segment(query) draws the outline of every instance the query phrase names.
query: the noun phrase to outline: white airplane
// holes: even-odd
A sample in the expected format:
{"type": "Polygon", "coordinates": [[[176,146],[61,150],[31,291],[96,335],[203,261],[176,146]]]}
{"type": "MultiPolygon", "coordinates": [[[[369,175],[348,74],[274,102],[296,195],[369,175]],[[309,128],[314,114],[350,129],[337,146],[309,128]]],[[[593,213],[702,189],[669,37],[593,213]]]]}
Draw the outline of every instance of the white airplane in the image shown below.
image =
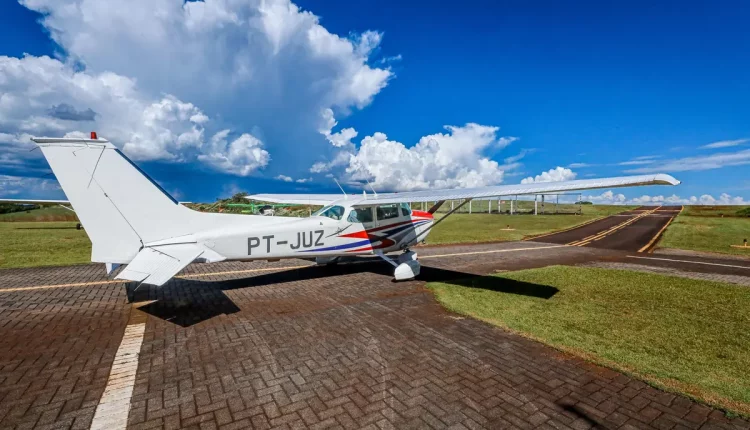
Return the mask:
{"type": "Polygon", "coordinates": [[[469,189],[449,189],[366,195],[316,194],[257,194],[249,198],[266,202],[322,205],[322,209],[305,218],[196,212],[180,204],[112,144],[92,133],[91,139],[69,138],[32,138],[43,152],[69,201],[11,200],[4,201],[43,203],[71,203],[92,243],[92,262],[106,263],[108,275],[121,264],[128,264],[115,278],[161,286],[192,262],[271,260],[290,258],[315,258],[319,264],[331,263],[341,256],[376,255],[394,266],[395,280],[411,279],[420,274],[420,266],[412,247],[426,238],[432,228],[460,207],[454,209],[436,222],[432,214],[445,200],[463,200],[462,205],[473,199],[514,195],[523,195],[643,185],[676,185],[680,182],[666,174],[484,187],[469,189]],[[410,209],[410,202],[439,202],[427,212],[410,209]]]}

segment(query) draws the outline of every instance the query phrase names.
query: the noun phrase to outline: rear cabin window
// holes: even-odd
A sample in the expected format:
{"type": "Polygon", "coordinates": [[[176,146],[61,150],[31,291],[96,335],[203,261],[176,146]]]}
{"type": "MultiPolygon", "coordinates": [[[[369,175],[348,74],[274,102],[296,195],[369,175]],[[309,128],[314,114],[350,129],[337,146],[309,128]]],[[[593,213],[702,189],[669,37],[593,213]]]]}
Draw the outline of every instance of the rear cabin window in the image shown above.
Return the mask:
{"type": "Polygon", "coordinates": [[[388,205],[382,205],[377,207],[377,220],[385,220],[394,218],[398,218],[400,216],[399,212],[399,208],[397,204],[392,204],[388,205]]]}
{"type": "Polygon", "coordinates": [[[348,217],[348,221],[354,223],[369,223],[373,221],[373,215],[372,210],[369,206],[368,208],[356,208],[351,211],[348,217]]]}

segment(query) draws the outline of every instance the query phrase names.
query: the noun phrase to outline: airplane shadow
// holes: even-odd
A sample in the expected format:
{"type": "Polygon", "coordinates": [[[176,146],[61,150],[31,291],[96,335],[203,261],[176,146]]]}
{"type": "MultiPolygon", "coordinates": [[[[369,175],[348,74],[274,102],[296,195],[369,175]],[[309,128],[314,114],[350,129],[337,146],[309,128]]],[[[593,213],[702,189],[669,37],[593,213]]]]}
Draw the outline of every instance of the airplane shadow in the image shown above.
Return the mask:
{"type": "MultiPolygon", "coordinates": [[[[176,278],[161,287],[131,283],[126,285],[127,298],[130,303],[150,301],[151,302],[138,308],[142,312],[183,327],[188,327],[221,315],[229,315],[241,310],[225,293],[225,291],[333,277],[340,277],[365,272],[391,277],[393,273],[393,266],[378,260],[361,259],[360,261],[329,266],[311,266],[231,280],[217,281],[182,278],[176,278]]],[[[422,266],[421,274],[416,280],[423,282],[441,282],[468,287],[548,299],[559,291],[552,287],[515,281],[492,276],[479,276],[468,273],[426,266],[422,266]]]]}

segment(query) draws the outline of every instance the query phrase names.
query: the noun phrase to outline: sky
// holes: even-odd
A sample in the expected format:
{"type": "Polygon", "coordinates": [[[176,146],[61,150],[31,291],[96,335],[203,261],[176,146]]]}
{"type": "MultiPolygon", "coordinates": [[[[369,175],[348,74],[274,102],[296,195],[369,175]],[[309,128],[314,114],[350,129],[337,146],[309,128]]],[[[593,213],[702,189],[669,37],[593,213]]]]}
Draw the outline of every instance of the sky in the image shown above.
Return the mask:
{"type": "Polygon", "coordinates": [[[0,3],[0,26],[9,37],[0,38],[0,198],[65,198],[45,161],[29,140],[31,136],[84,136],[93,130],[116,145],[180,201],[210,201],[239,192],[336,192],[335,178],[349,191],[358,192],[368,180],[377,191],[465,187],[668,172],[683,182],[677,187],[648,187],[584,192],[584,198],[599,203],[750,204],[750,33],[745,30],[750,14],[750,4],[744,1],[702,2],[643,2],[470,1],[460,4],[430,1],[256,0],[132,0],[128,2],[91,0],[13,0],[0,3]]]}

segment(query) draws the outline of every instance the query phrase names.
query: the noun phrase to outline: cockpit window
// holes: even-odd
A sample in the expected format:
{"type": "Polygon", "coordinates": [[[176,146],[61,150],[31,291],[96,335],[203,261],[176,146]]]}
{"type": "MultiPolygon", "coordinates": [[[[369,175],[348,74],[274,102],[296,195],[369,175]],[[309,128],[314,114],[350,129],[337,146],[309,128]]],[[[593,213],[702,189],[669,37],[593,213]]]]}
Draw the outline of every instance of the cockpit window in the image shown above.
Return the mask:
{"type": "Polygon", "coordinates": [[[369,223],[373,221],[372,209],[369,207],[365,208],[354,208],[350,213],[347,220],[353,223],[369,223]]]}
{"type": "Polygon", "coordinates": [[[327,206],[311,214],[314,216],[321,216],[330,218],[336,220],[340,220],[343,216],[345,209],[341,206],[327,206]]]}
{"type": "Polygon", "coordinates": [[[412,212],[408,203],[401,203],[400,205],[403,216],[410,216],[412,212]]]}
{"type": "Polygon", "coordinates": [[[397,218],[400,216],[398,206],[397,204],[391,204],[387,205],[382,205],[377,207],[377,220],[384,220],[388,219],[397,218]]]}

